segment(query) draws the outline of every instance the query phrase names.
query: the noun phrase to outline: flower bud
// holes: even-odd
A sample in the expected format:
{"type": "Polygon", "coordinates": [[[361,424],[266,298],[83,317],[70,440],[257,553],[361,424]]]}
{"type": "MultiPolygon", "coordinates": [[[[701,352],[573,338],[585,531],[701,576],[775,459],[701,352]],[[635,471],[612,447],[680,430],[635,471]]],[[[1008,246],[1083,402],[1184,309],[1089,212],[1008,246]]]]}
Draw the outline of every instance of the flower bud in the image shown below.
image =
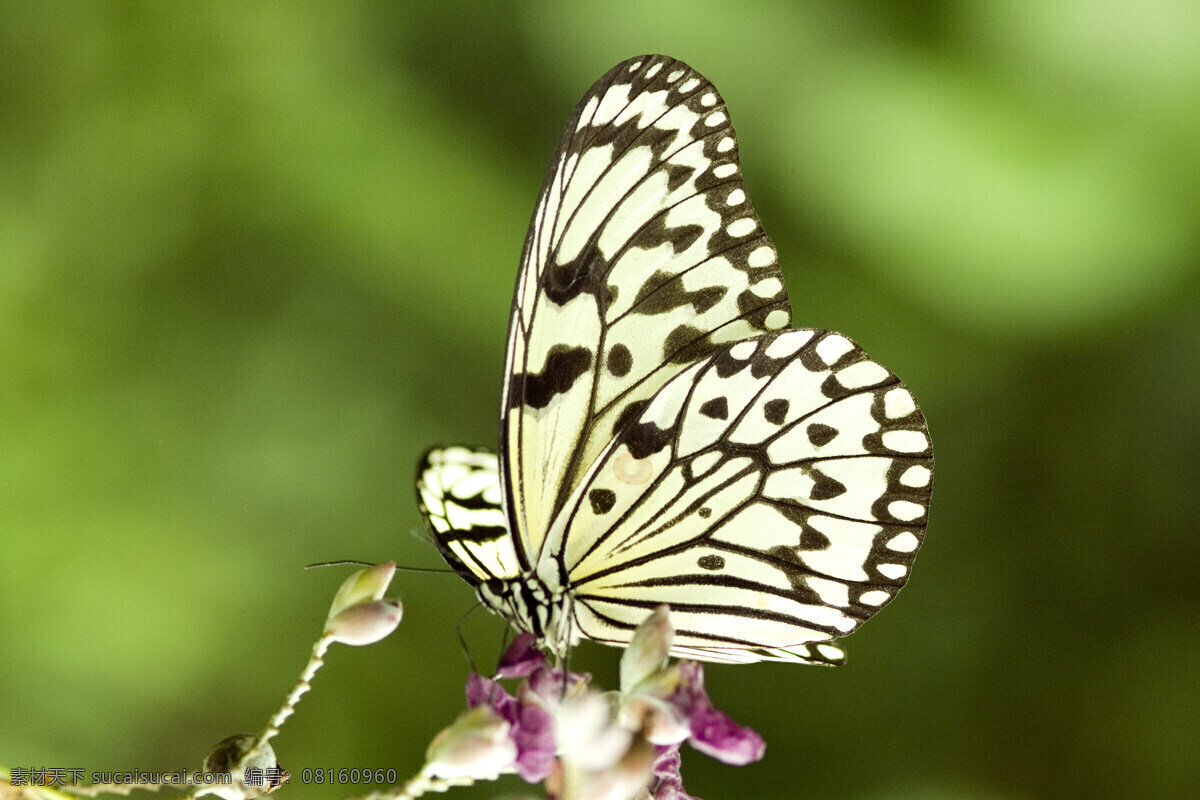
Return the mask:
{"type": "Polygon", "coordinates": [[[348,606],[330,618],[325,631],[336,641],[353,646],[362,646],[372,644],[385,638],[395,630],[402,618],[403,608],[399,600],[388,598],[348,606]]]}
{"type": "Polygon", "coordinates": [[[608,773],[609,780],[608,791],[601,796],[620,800],[635,796],[641,788],[647,786],[653,776],[656,753],[655,748],[643,738],[636,736],[629,750],[614,769],[608,773]]]}
{"type": "Polygon", "coordinates": [[[623,704],[620,713],[620,723],[629,730],[639,731],[652,744],[661,746],[678,744],[688,739],[691,734],[690,721],[678,708],[663,696],[648,692],[634,695],[623,704]]]}
{"type": "Polygon", "coordinates": [[[596,772],[612,768],[629,749],[633,734],[618,723],[617,706],[619,699],[615,693],[598,694],[593,692],[583,692],[566,698],[555,716],[555,734],[560,756],[575,767],[588,772],[596,772]]]}
{"type": "Polygon", "coordinates": [[[361,603],[381,600],[395,572],[395,562],[388,562],[356,571],[344,581],[336,594],[329,613],[330,619],[349,607],[361,603]]]}
{"type": "Polygon", "coordinates": [[[640,795],[652,778],[656,752],[654,747],[640,737],[635,737],[619,760],[606,769],[594,771],[583,769],[571,762],[566,763],[559,780],[562,785],[562,796],[586,798],[590,800],[630,800],[640,795]]]}
{"type": "Polygon", "coordinates": [[[479,780],[490,780],[513,769],[517,758],[517,748],[509,735],[511,725],[489,707],[481,705],[464,712],[448,727],[435,736],[427,751],[424,771],[433,776],[447,779],[468,778],[479,780]]]}
{"type": "Polygon", "coordinates": [[[666,662],[673,640],[674,630],[669,621],[669,607],[664,604],[657,607],[636,629],[620,661],[620,686],[623,693],[631,693],[643,681],[661,670],[666,662]]]}

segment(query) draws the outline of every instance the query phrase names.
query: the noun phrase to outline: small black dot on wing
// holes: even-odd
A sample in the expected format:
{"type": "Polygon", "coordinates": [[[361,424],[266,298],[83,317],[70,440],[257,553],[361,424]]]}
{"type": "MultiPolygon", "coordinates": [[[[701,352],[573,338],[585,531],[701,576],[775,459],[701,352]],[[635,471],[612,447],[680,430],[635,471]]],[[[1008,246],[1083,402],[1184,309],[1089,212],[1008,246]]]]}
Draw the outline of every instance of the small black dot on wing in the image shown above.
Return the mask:
{"type": "Polygon", "coordinates": [[[722,396],[705,401],[699,408],[699,413],[709,418],[723,420],[728,419],[729,415],[728,401],[726,397],[722,396]]]}
{"type": "Polygon", "coordinates": [[[623,377],[629,374],[632,367],[632,354],[628,347],[623,344],[616,344],[610,350],[607,358],[606,365],[609,372],[616,377],[623,377]]]}
{"type": "Polygon", "coordinates": [[[616,495],[612,490],[606,489],[593,489],[588,496],[591,507],[594,513],[598,516],[608,513],[614,507],[616,500],[616,495]]]}
{"type": "Polygon", "coordinates": [[[766,402],[763,407],[764,416],[767,421],[775,425],[780,425],[784,423],[790,403],[787,399],[777,398],[766,402]]]}
{"type": "Polygon", "coordinates": [[[813,423],[807,427],[806,432],[810,443],[818,447],[826,445],[838,435],[839,431],[831,426],[819,423],[813,423]]]}

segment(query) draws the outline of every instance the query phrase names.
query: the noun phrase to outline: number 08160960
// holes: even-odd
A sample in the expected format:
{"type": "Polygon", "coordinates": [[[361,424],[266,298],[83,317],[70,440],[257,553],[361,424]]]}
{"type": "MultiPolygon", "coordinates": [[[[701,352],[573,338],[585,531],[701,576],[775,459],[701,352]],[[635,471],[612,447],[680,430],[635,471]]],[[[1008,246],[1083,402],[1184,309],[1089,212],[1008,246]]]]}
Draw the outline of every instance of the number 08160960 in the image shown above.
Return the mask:
{"type": "Polygon", "coordinates": [[[352,785],[376,783],[381,784],[393,784],[397,782],[398,776],[394,768],[331,768],[304,768],[301,773],[301,782],[305,784],[319,784],[352,785]]]}

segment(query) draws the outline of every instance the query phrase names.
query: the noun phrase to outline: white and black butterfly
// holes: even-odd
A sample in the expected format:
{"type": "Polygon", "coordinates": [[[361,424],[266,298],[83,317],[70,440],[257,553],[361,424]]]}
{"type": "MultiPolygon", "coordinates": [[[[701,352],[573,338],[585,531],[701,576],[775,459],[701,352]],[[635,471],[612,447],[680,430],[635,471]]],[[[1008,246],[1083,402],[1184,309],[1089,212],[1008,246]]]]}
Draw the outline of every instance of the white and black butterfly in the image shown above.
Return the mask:
{"type": "Polygon", "coordinates": [[[773,244],[761,228],[739,173],[737,143],[724,102],[712,84],[683,62],[655,54],[620,63],[592,86],[572,114],[549,167],[525,243],[510,318],[498,453],[463,447],[433,449],[418,467],[418,501],[437,546],[448,563],[474,587],[483,603],[560,655],[581,637],[621,646],[655,606],[667,602],[676,634],[673,655],[705,660],[839,663],[845,655],[834,643],[888,603],[905,582],[924,533],[932,482],[932,450],[924,420],[908,387],[842,334],[812,329],[790,330],[790,306],[773,244]]]}

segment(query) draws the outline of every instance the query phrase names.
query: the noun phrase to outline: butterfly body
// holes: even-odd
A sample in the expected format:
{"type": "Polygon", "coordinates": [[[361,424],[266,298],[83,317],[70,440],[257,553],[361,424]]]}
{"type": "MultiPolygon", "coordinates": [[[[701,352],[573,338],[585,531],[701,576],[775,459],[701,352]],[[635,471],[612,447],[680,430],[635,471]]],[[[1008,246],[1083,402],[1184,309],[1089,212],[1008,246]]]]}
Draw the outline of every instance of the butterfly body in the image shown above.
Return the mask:
{"type": "Polygon", "coordinates": [[[685,64],[659,55],[620,63],[590,89],[570,118],[535,207],[515,290],[506,356],[499,453],[456,446],[429,451],[418,469],[418,501],[441,555],[475,588],[482,602],[560,655],[581,637],[622,646],[651,608],[670,605],[678,655],[716,661],[841,662],[842,652],[834,643],[888,602],[903,584],[923,535],[932,481],[932,450],[923,418],[908,388],[841,333],[790,327],[790,305],[773,244],[760,226],[739,174],[736,142],[724,103],[710,83],[685,64]]]}
{"type": "Polygon", "coordinates": [[[508,620],[519,629],[534,635],[539,644],[558,654],[564,654],[569,647],[578,641],[577,635],[572,639],[569,623],[569,594],[560,586],[549,586],[534,573],[526,572],[513,579],[491,578],[475,587],[478,597],[484,605],[508,620]]]}

